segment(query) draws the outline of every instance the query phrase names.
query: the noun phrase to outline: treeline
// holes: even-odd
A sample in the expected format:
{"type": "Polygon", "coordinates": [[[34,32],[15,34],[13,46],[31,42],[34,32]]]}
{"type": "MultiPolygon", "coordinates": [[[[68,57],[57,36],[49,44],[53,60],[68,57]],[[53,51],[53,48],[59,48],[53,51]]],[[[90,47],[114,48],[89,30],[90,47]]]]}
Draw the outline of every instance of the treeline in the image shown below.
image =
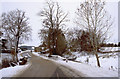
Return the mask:
{"type": "MultiPolygon", "coordinates": [[[[89,51],[93,53],[96,57],[97,61],[97,64],[100,68],[100,65],[98,53],[100,48],[101,48],[101,44],[104,44],[109,37],[108,33],[113,23],[110,14],[109,16],[105,8],[105,2],[104,2],[100,0],[90,0],[82,2],[76,10],[75,13],[76,16],[74,21],[73,26],[74,29],[69,29],[69,25],[67,28],[67,23],[69,23],[69,13],[64,11],[58,2],[55,2],[50,0],[45,3],[45,7],[38,13],[38,16],[40,16],[42,23],[42,29],[41,26],[38,34],[41,42],[42,44],[38,47],[40,47],[42,51],[49,53],[49,57],[50,57],[54,54],[61,55],[61,56],[66,53],[69,53],[73,51],[89,51]],[[75,30],[76,27],[75,26],[79,27],[76,29],[75,30]]],[[[26,17],[26,13],[23,11],[16,9],[18,10],[14,10],[7,13],[3,13],[0,20],[2,23],[0,31],[3,31],[4,34],[3,34],[5,38],[9,40],[9,45],[12,50],[13,45],[14,47],[15,52],[14,57],[17,62],[18,61],[17,56],[18,44],[27,40],[31,38],[31,32],[32,30],[30,26],[29,27],[28,17],[26,17]]]]}
{"type": "Polygon", "coordinates": [[[1,21],[0,26],[0,46],[2,46],[2,48],[1,48],[3,52],[4,52],[9,49],[9,52],[11,52],[13,59],[13,61],[17,63],[18,61],[18,54],[17,56],[18,50],[18,46],[19,44],[24,42],[25,40],[29,40],[31,37],[32,30],[28,21],[29,19],[30,18],[26,17],[26,12],[22,11],[23,10],[15,9],[17,10],[13,10],[8,12],[4,12],[1,14],[0,23],[1,21]]]}
{"type": "MultiPolygon", "coordinates": [[[[45,46],[41,48],[43,49],[47,49],[44,51],[49,53],[49,57],[51,57],[52,54],[63,55],[64,53],[68,53],[74,51],[92,51],[92,52],[96,57],[97,61],[97,65],[100,67],[98,52],[101,47],[101,44],[105,43],[108,38],[109,35],[107,34],[113,23],[111,19],[111,18],[110,14],[109,16],[105,8],[105,2],[100,0],[88,0],[90,1],[85,1],[81,3],[79,7],[76,9],[75,14],[76,15],[74,23],[75,23],[77,27],[79,28],[70,30],[71,29],[66,28],[67,24],[69,21],[69,14],[65,12],[64,11],[66,10],[62,10],[62,8],[58,2],[48,1],[47,1],[45,5],[47,5],[39,12],[39,16],[42,17],[42,22],[43,28],[41,29],[40,30],[38,34],[41,39],[42,43],[43,44],[39,46],[45,46]]],[[[75,28],[75,25],[73,25],[73,28],[75,28]]]]}

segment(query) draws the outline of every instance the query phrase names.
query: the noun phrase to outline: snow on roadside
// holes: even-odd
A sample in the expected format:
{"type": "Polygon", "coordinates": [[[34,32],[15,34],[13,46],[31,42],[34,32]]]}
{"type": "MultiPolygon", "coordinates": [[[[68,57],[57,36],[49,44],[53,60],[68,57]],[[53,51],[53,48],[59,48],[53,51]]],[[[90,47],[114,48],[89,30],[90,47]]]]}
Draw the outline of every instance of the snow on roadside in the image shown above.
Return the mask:
{"type": "MultiPolygon", "coordinates": [[[[100,58],[99,57],[100,63],[102,68],[112,70],[118,72],[118,53],[109,53],[107,54],[99,54],[100,58]]],[[[76,61],[79,61],[83,63],[86,63],[93,66],[97,66],[97,61],[95,56],[93,55],[91,55],[87,56],[89,55],[85,56],[80,56],[80,53],[76,53],[77,55],[77,57],[76,61]]]]}
{"type": "Polygon", "coordinates": [[[1,60],[8,59],[8,60],[12,60],[13,59],[11,54],[9,53],[1,53],[1,60]]]}
{"type": "Polygon", "coordinates": [[[25,65],[18,66],[12,67],[4,68],[0,70],[0,79],[3,77],[13,77],[18,74],[22,72],[29,67],[27,66],[30,66],[30,63],[28,63],[25,65]]]}
{"type": "Polygon", "coordinates": [[[38,53],[34,52],[33,54],[37,56],[39,56],[45,59],[51,60],[57,63],[64,65],[73,69],[85,75],[85,77],[118,77],[118,72],[116,71],[111,70],[100,67],[100,68],[96,66],[89,65],[84,63],[81,63],[70,61],[67,62],[60,59],[64,57],[62,57],[58,56],[59,59],[57,60],[50,59],[44,55],[45,56],[43,56],[38,53]]]}
{"type": "Polygon", "coordinates": [[[78,71],[82,73],[88,77],[118,77],[118,72],[117,72],[110,70],[101,68],[88,65],[83,63],[79,63],[71,61],[68,61],[67,63],[63,61],[57,61],[57,62],[67,66],[68,67],[74,68],[73,69],[78,71]]]}
{"type": "Polygon", "coordinates": [[[32,52],[34,55],[39,56],[45,59],[49,59],[47,56],[49,55],[47,54],[40,55],[39,52],[32,52]]]}
{"type": "Polygon", "coordinates": [[[100,50],[103,52],[116,51],[118,51],[119,47],[102,47],[100,50]]]}

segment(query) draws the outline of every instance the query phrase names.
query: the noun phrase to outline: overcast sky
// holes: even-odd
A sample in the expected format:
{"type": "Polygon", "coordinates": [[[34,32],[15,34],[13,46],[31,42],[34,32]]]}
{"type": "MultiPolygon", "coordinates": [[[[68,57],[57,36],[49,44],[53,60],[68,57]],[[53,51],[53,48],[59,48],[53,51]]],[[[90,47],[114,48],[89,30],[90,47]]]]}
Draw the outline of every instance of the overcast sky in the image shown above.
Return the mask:
{"type": "MultiPolygon", "coordinates": [[[[28,17],[30,18],[29,21],[31,28],[33,29],[32,34],[32,41],[26,42],[25,43],[25,44],[38,46],[40,43],[40,39],[38,37],[38,32],[41,27],[42,27],[41,23],[41,19],[40,16],[37,15],[37,13],[39,13],[42,9],[42,8],[46,6],[44,6],[45,0],[1,0],[0,5],[1,6],[0,13],[1,11],[0,15],[3,13],[1,12],[6,12],[17,9],[20,9],[26,12],[27,16],[28,17]]],[[[113,35],[111,39],[108,41],[111,42],[117,43],[118,41],[118,0],[106,0],[109,2],[106,4],[106,8],[109,13],[112,17],[114,21],[113,27],[112,30],[112,35],[113,35]]],[[[76,25],[73,22],[75,18],[75,12],[80,3],[80,0],[58,0],[59,3],[60,1],[60,6],[61,4],[63,10],[65,11],[63,12],[69,12],[69,16],[70,22],[68,24],[69,28],[72,28],[76,25]]]]}

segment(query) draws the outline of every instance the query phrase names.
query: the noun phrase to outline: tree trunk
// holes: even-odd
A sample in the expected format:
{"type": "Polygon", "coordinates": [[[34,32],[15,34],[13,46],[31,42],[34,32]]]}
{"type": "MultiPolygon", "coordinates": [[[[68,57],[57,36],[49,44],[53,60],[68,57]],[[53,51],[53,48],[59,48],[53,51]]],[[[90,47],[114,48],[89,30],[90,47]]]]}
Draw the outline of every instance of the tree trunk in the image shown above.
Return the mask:
{"type": "Polygon", "coordinates": [[[52,53],[51,42],[51,29],[49,29],[48,38],[48,44],[49,52],[49,56],[47,57],[51,57],[52,53]]]}
{"type": "Polygon", "coordinates": [[[13,61],[17,61],[15,59],[15,54],[14,56],[12,53],[13,61]]]}
{"type": "Polygon", "coordinates": [[[47,57],[51,57],[52,53],[52,51],[50,47],[49,50],[49,56],[47,57]]]}
{"type": "Polygon", "coordinates": [[[15,58],[15,51],[11,49],[11,53],[13,61],[15,62],[16,61],[15,58]]]}
{"type": "Polygon", "coordinates": [[[100,66],[100,64],[98,54],[95,52],[97,51],[94,52],[97,60],[97,64],[99,68],[100,66]]]}
{"type": "Polygon", "coordinates": [[[16,62],[18,62],[18,58],[17,54],[18,50],[19,39],[18,35],[17,37],[15,46],[15,50],[16,62]]]}

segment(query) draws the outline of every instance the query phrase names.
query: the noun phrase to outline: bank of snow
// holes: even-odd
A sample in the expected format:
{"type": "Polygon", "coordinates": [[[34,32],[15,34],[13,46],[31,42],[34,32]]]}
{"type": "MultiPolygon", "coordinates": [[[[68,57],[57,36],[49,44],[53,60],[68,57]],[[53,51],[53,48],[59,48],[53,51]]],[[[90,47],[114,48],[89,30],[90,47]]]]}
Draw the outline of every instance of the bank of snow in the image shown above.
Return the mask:
{"type": "Polygon", "coordinates": [[[70,61],[67,62],[62,60],[64,59],[65,59],[65,58],[58,56],[55,57],[54,55],[52,60],[52,58],[48,58],[47,55],[49,54],[44,55],[46,54],[42,55],[36,52],[33,52],[34,55],[39,56],[45,59],[51,60],[55,62],[63,65],[71,68],[74,70],[75,70],[85,75],[83,76],[86,77],[118,77],[118,72],[117,71],[106,69],[108,68],[100,67],[100,68],[96,66],[84,63],[81,63],[70,61]]]}
{"type": "Polygon", "coordinates": [[[29,63],[25,65],[19,65],[21,66],[18,65],[14,67],[10,67],[1,69],[0,72],[0,79],[3,77],[13,77],[18,74],[23,72],[26,68],[28,68],[29,65],[30,67],[30,63],[29,63]]]}
{"type": "Polygon", "coordinates": [[[57,63],[60,63],[67,66],[68,67],[74,68],[73,69],[78,71],[84,74],[86,78],[87,77],[118,77],[118,72],[115,71],[102,68],[92,66],[87,64],[74,62],[72,61],[68,61],[67,63],[64,61],[57,61],[57,63]]]}
{"type": "Polygon", "coordinates": [[[120,48],[120,47],[102,47],[100,50],[100,51],[105,52],[109,52],[112,51],[110,52],[118,51],[120,48]]]}
{"type": "MultiPolygon", "coordinates": [[[[0,69],[0,79],[3,77],[12,77],[20,73],[29,67],[27,66],[30,66],[30,63],[25,64],[27,65],[18,65],[13,67],[9,67],[0,69]]],[[[0,61],[0,65],[2,65],[2,60],[6,59],[10,62],[12,59],[13,61],[12,55],[8,53],[1,53],[0,61]]],[[[23,56],[22,57],[21,53],[18,53],[18,59],[22,58],[23,56]]]]}
{"type": "MultiPolygon", "coordinates": [[[[98,54],[99,56],[100,64],[102,68],[115,71],[118,72],[118,53],[116,52],[114,53],[110,53],[102,54],[98,54]]],[[[76,61],[77,61],[88,64],[93,66],[97,66],[97,63],[96,56],[92,55],[80,56],[80,53],[76,52],[74,53],[77,57],[76,61]]]]}

